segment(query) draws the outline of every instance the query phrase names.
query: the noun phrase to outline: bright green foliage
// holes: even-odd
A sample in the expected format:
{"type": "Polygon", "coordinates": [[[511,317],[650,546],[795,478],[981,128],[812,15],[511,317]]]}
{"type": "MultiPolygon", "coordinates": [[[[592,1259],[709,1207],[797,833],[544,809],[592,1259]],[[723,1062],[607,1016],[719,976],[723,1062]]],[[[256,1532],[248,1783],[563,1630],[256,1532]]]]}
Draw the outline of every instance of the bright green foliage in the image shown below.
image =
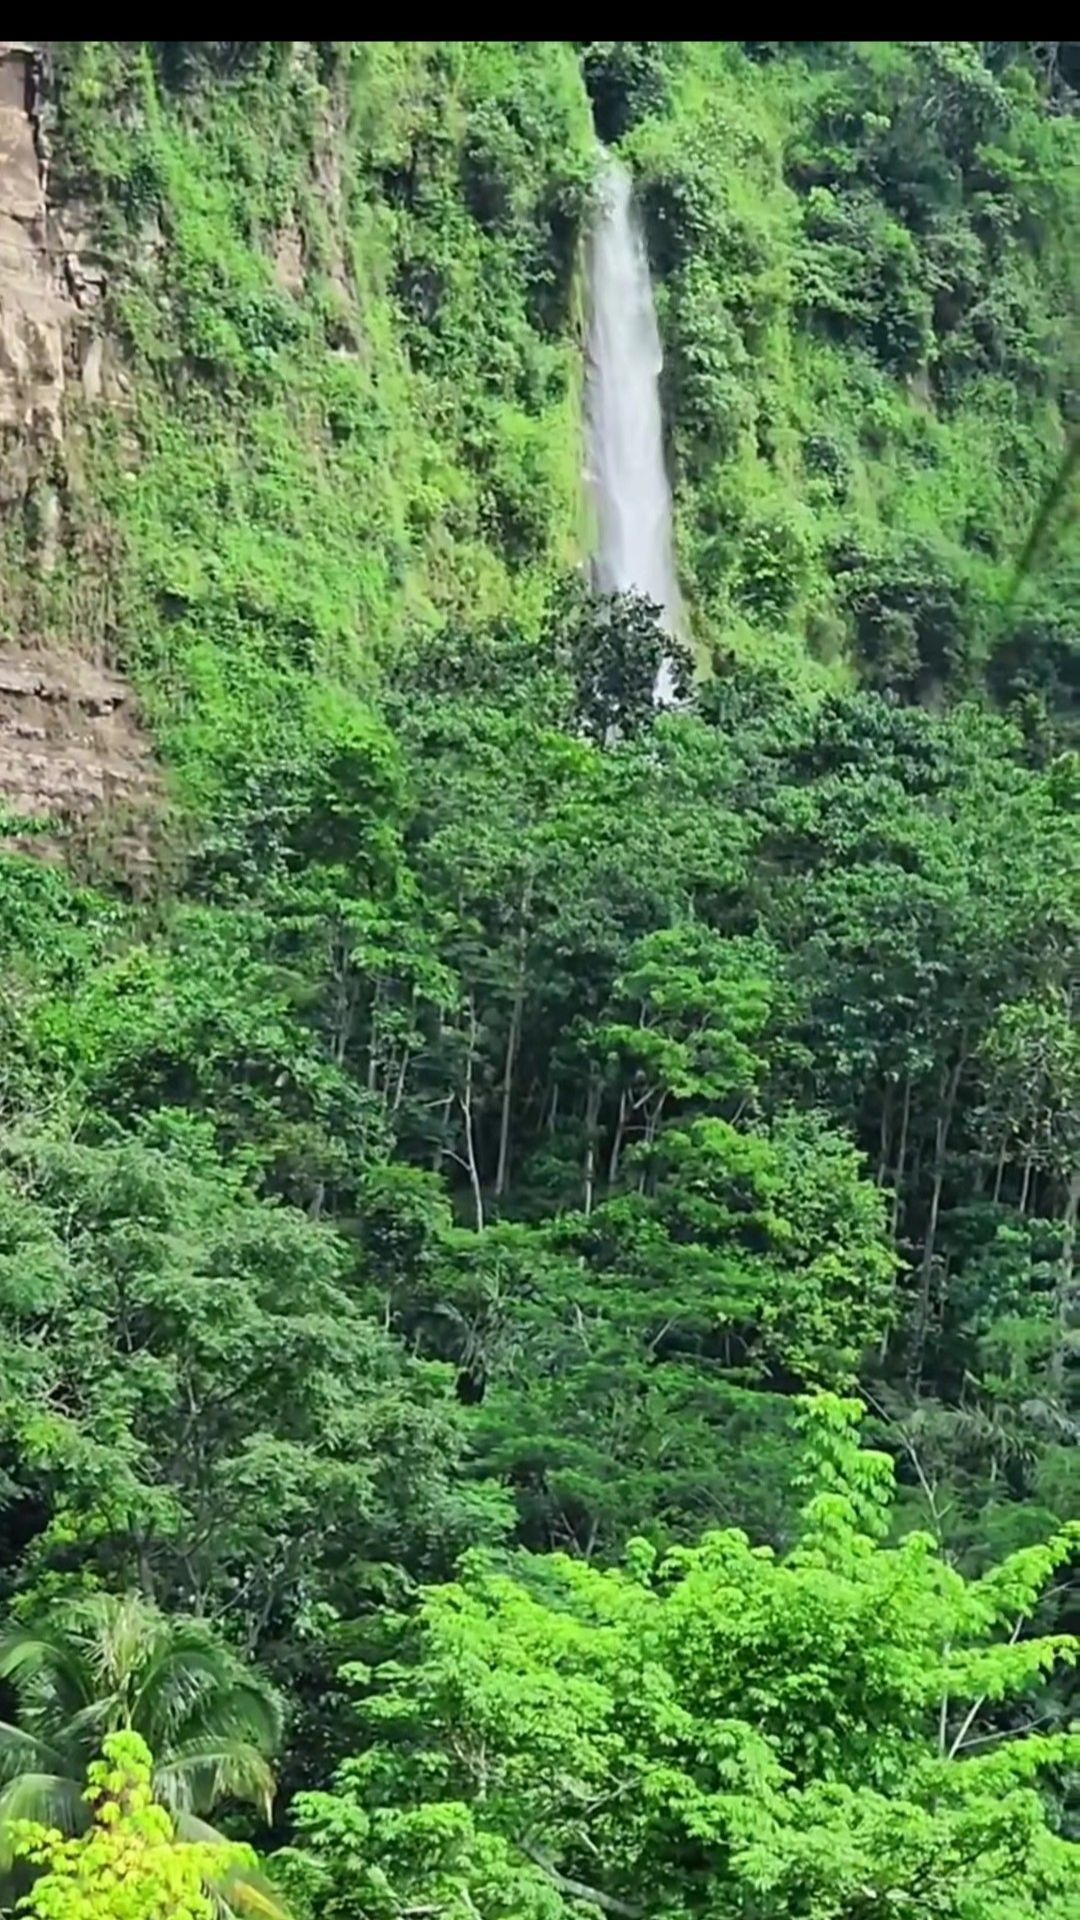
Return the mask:
{"type": "Polygon", "coordinates": [[[131,406],[89,409],[80,445],[89,483],[56,574],[37,585],[24,531],[14,532],[4,618],[110,645],[117,630],[160,741],[196,807],[212,813],[239,747],[251,768],[290,738],[303,757],[405,634],[428,633],[446,614],[513,612],[536,629],[545,585],[576,557],[580,460],[571,276],[593,165],[588,106],[571,45],[557,42],[64,43],[55,47],[56,190],[93,203],[109,268],[105,323],[126,364],[131,406]],[[99,517],[111,526],[103,556],[99,517]]]}
{"type": "MultiPolygon", "coordinates": [[[[0,512],[0,639],[91,656],[126,671],[163,774],[151,862],[129,867],[111,808],[78,832],[4,816],[0,881],[0,1599],[9,1616],[5,1778],[39,1804],[44,1773],[71,1809],[106,1729],[134,1725],[155,1751],[159,1799],[259,1838],[271,1762],[263,1662],[288,1722],[275,1818],[358,1744],[340,1665],[384,1660],[392,1611],[404,1635],[364,1710],[374,1744],[329,1799],[302,1801],[310,1920],[720,1912],[756,1920],[1064,1918],[1077,1829],[1067,1659],[1077,1586],[1063,1560],[1033,1616],[1047,1539],[1080,1510],[1078,1057],[1077,564],[1070,528],[1080,67],[1074,42],[58,42],[29,90],[67,314],[62,444],[11,431],[0,512]],[[690,664],[639,598],[589,592],[582,447],[583,240],[599,158],[594,126],[635,174],[665,347],[662,386],[690,664]],[[897,1469],[896,1502],[832,1401],[814,1423],[830,1499],[802,1526],[794,1434],[802,1394],[860,1392],[897,1469]],[[679,703],[656,710],[656,665],[674,649],[679,703]]],[[[34,765],[37,721],[3,679],[4,727],[34,765]]],[[[59,701],[42,718],[47,762],[76,707],[59,701]]]]}
{"type": "Polygon", "coordinates": [[[232,1899],[232,1912],[281,1914],[280,1904],[250,1885],[245,1898],[236,1894],[235,1878],[248,1864],[248,1849],[222,1842],[178,1842],[169,1813],[154,1800],[151,1784],[151,1756],[143,1740],[135,1732],[112,1733],[103,1744],[103,1758],[91,1763],[84,1799],[90,1814],[86,1833],[69,1840],[57,1829],[22,1821],[16,1837],[16,1854],[41,1869],[30,1893],[19,1903],[18,1911],[34,1920],[213,1920],[222,1899],[232,1899]]]}
{"type": "Polygon", "coordinates": [[[1053,1830],[1032,1783],[1060,1776],[1080,1752],[1077,1736],[1024,1730],[1025,1702],[1057,1661],[1075,1657],[1075,1642],[1029,1632],[1043,1586],[1070,1553],[1069,1537],[1018,1555],[971,1583],[938,1558],[925,1534],[886,1548],[892,1478],[886,1458],[858,1451],[853,1404],[825,1398],[807,1408],[812,1486],[799,1545],[782,1560],[731,1531],[659,1560],[642,1542],[631,1543],[625,1571],[600,1572],[563,1557],[523,1563],[509,1575],[471,1561],[458,1584],[429,1594],[404,1662],[352,1678],[366,1684],[362,1712],[372,1744],[342,1766],[334,1793],[303,1795],[296,1812],[308,1848],[288,1863],[288,1876],[326,1919],[427,1905],[444,1914],[576,1914],[584,1906],[622,1914],[711,1912],[832,1919],[893,1910],[961,1919],[1071,1914],[1080,1886],[1078,1848],[1053,1830]]]}
{"type": "Polygon", "coordinates": [[[493,1457],[521,1489],[533,1530],[547,1508],[551,1538],[594,1552],[598,1542],[609,1550],[642,1522],[663,1538],[750,1512],[771,1533],[786,1527],[767,1437],[785,1425],[770,1389],[785,1378],[850,1383],[864,1346],[881,1333],[889,1310],[893,1265],[884,1241],[881,1204],[846,1146],[813,1124],[780,1122],[769,1136],[712,1118],[663,1134],[655,1155],[655,1191],[605,1202],[588,1220],[568,1220],[552,1236],[560,1262],[547,1268],[527,1267],[516,1299],[504,1291],[497,1323],[506,1348],[485,1399],[482,1427],[493,1457]],[[747,1466],[738,1510],[731,1503],[733,1478],[749,1435],[751,1448],[763,1445],[763,1488],[747,1466]]]}
{"type": "Polygon", "coordinates": [[[624,1101],[631,1114],[642,1111],[645,1144],[652,1144],[666,1106],[690,1100],[713,1104],[750,1099],[764,1072],[766,1061],[752,1050],[771,1013],[770,973],[774,972],[770,950],[719,936],[706,927],[678,926],[660,930],[635,944],[614,984],[613,1000],[626,1017],[601,1023],[593,1043],[602,1057],[617,1060],[629,1090],[624,1101]]]}
{"type": "Polygon", "coordinates": [[[1003,1156],[1022,1153],[1025,1166],[1066,1179],[1080,1156],[1080,1037],[1066,995],[1059,990],[1003,1006],[983,1043],[990,1084],[986,1121],[989,1134],[1003,1156]]]}
{"type": "Polygon", "coordinates": [[[452,1465],[463,1439],[442,1373],[410,1362],[358,1305],[347,1284],[349,1250],[336,1234],[294,1211],[261,1205],[214,1161],[197,1129],[177,1129],[169,1145],[98,1148],[10,1139],[0,1197],[5,1227],[3,1432],[19,1463],[12,1490],[36,1517],[26,1573],[50,1592],[54,1569],[101,1566],[180,1609],[222,1607],[244,1595],[244,1634],[250,1644],[305,1618],[314,1602],[354,1597],[375,1562],[416,1558],[416,1568],[438,1569],[457,1547],[502,1526],[499,1497],[456,1483],[452,1465]]]}
{"type": "Polygon", "coordinates": [[[77,1832],[85,1819],[80,1786],[104,1737],[129,1731],[153,1748],[153,1794],[178,1821],[181,1834],[188,1838],[202,1829],[201,1818],[225,1799],[246,1801],[269,1817],[274,1789],[271,1762],[281,1738],[281,1709],[272,1691],[199,1621],[165,1617],[132,1594],[120,1599],[100,1593],[59,1606],[38,1622],[9,1630],[0,1643],[0,1678],[18,1703],[15,1724],[0,1723],[0,1832],[10,1837],[13,1822],[35,1817],[77,1832]]]}
{"type": "Polygon", "coordinates": [[[167,1812],[154,1804],[149,1783],[149,1753],[137,1735],[113,1735],[108,1742],[105,1759],[92,1764],[86,1798],[93,1820],[86,1838],[66,1840],[59,1831],[28,1825],[18,1836],[19,1853],[44,1870],[20,1910],[41,1920],[157,1920],[211,1920],[213,1905],[204,1889],[205,1869],[211,1864],[212,1852],[176,1846],[167,1812]]]}
{"type": "MultiPolygon", "coordinates": [[[[802,641],[826,665],[848,651],[871,683],[917,697],[962,691],[983,663],[1040,486],[1048,486],[1061,458],[1075,361],[1075,302],[1070,235],[1080,206],[1076,118],[1047,113],[1030,46],[1019,43],[897,42],[783,43],[673,42],[652,49],[653,86],[643,91],[636,67],[602,60],[593,95],[624,100],[625,147],[639,175],[668,351],[667,394],[675,444],[679,534],[684,571],[708,627],[743,657],[774,656],[798,672],[802,641]]],[[[1020,635],[998,681],[1019,692],[1037,647],[1020,635]]],[[[1051,602],[1076,609],[1065,566],[1059,569],[1051,602]]]]}

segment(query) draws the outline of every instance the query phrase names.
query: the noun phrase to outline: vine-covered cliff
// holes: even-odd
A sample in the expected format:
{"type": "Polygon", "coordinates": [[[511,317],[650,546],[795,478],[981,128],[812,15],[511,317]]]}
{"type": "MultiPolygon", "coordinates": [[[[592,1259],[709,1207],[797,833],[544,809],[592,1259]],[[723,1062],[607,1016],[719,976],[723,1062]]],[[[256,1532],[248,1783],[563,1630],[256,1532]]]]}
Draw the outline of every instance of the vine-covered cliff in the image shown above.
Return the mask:
{"type": "Polygon", "coordinates": [[[3,42],[0,46],[0,1729],[0,1909],[148,1920],[291,1910],[301,1920],[580,1920],[588,1914],[787,1920],[1071,1920],[1077,1904],[1076,1515],[1079,1508],[1078,553],[1074,525],[1080,56],[1073,42],[3,42]],[[671,707],[653,697],[668,638],[639,597],[593,591],[585,422],[589,233],[604,142],[632,174],[665,350],[660,389],[688,649],[671,707]]]}

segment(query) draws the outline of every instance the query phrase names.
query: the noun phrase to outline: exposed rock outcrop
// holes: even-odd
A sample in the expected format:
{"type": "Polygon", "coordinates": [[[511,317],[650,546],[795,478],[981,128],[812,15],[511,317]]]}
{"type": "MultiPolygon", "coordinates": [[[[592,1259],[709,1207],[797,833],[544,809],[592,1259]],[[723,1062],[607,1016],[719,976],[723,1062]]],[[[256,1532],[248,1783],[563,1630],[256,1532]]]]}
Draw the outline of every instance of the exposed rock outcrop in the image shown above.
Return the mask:
{"type": "Polygon", "coordinates": [[[125,849],[129,853],[139,839],[139,826],[157,799],[157,782],[150,749],[139,727],[130,688],[121,677],[70,654],[47,649],[0,647],[0,802],[8,816],[75,826],[104,810],[123,818],[126,830],[125,849]]]}
{"type": "Polygon", "coordinates": [[[65,324],[71,303],[61,275],[56,272],[48,230],[44,163],[39,155],[33,106],[38,80],[38,56],[28,43],[0,43],[0,429],[4,455],[0,480],[0,498],[19,498],[44,451],[61,443],[64,384],[65,324]]]}
{"type": "MultiPolygon", "coordinates": [[[[84,399],[94,401],[102,392],[106,342],[91,318],[104,289],[104,274],[75,210],[67,208],[62,221],[48,203],[47,132],[43,121],[45,56],[33,43],[0,41],[0,512],[18,513],[33,492],[37,533],[36,567],[48,571],[62,536],[60,498],[66,471],[65,406],[73,376],[84,399]]],[[[67,649],[16,632],[0,648],[0,801],[7,815],[84,829],[105,814],[118,817],[125,856],[145,858],[143,831],[157,788],[150,749],[136,721],[132,691],[123,679],[67,649]]],[[[48,853],[56,843],[35,836],[16,842],[48,853]]]]}

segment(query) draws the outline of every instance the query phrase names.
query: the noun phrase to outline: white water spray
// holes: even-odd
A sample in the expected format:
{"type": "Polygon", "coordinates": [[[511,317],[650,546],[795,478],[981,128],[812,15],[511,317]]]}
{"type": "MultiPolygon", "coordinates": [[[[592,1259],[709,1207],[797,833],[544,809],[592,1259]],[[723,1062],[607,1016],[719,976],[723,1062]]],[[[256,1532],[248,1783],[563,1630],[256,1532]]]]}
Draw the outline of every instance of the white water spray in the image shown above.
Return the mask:
{"type": "MultiPolygon", "coordinates": [[[[672,504],[664,460],[659,385],[662,356],[644,240],[633,208],[631,177],[619,161],[611,161],[603,179],[601,204],[592,233],[589,252],[590,318],[586,399],[590,480],[597,519],[596,585],[604,593],[635,591],[659,605],[665,630],[674,636],[680,624],[680,604],[673,557],[672,504]]],[[[665,662],[657,679],[657,703],[667,704],[675,697],[670,669],[665,662]]]]}

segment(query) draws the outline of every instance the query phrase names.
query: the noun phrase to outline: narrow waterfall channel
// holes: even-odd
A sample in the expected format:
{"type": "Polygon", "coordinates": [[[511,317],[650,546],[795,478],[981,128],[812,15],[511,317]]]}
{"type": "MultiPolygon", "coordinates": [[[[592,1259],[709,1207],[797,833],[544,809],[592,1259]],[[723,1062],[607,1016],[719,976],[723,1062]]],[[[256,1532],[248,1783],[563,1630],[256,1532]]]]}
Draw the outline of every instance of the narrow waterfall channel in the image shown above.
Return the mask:
{"type": "MultiPolygon", "coordinates": [[[[606,169],[588,253],[590,315],[586,393],[588,471],[597,518],[596,583],[602,592],[637,591],[661,607],[665,629],[674,635],[679,625],[680,604],[673,557],[672,501],[664,462],[659,384],[662,356],[645,245],[633,205],[631,177],[625,167],[612,157],[606,169]]],[[[667,703],[674,697],[670,672],[665,664],[657,678],[657,703],[667,703]]]]}

